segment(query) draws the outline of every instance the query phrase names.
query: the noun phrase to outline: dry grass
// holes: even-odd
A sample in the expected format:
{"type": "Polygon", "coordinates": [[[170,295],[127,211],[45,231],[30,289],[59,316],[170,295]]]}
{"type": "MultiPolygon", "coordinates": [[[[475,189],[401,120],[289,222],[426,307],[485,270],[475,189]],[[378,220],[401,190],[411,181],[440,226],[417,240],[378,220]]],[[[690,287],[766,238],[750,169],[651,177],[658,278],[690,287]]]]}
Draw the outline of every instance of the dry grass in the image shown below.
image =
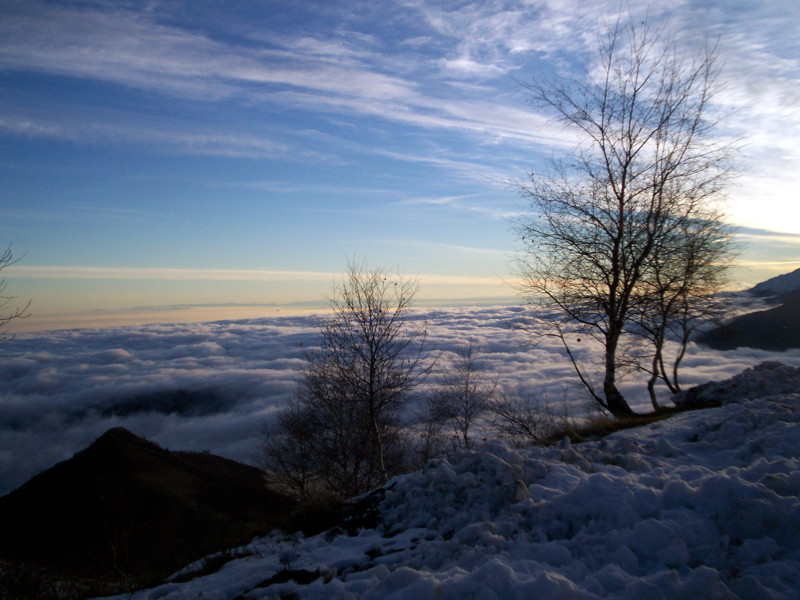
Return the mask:
{"type": "Polygon", "coordinates": [[[708,408],[707,406],[686,406],[684,407],[662,407],[658,411],[640,414],[625,418],[618,419],[605,414],[599,414],[580,422],[570,419],[564,419],[553,433],[539,442],[543,445],[554,445],[566,437],[570,439],[571,444],[598,439],[618,431],[644,426],[667,419],[676,414],[687,411],[708,408]]]}

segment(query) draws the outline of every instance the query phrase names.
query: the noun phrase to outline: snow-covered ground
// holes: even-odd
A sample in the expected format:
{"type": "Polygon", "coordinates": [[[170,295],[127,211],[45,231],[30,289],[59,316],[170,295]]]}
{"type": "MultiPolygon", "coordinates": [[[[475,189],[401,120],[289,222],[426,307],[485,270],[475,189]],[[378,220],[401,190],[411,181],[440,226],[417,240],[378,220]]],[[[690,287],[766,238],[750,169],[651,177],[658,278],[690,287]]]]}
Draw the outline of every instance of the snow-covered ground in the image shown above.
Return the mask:
{"type": "MultiPolygon", "coordinates": [[[[257,447],[262,425],[270,421],[291,395],[306,353],[316,342],[313,317],[277,317],[247,320],[45,332],[21,335],[3,342],[0,366],[0,494],[7,493],[40,471],[74,455],[111,427],[121,426],[170,450],[205,450],[238,460],[249,461],[257,447]],[[186,395],[170,396],[179,389],[186,395]]],[[[575,386],[576,377],[558,341],[534,337],[517,327],[523,319],[533,323],[547,315],[523,306],[422,309],[414,317],[428,322],[430,348],[446,362],[451,352],[471,344],[479,352],[487,375],[509,391],[560,402],[565,391],[569,409],[579,415],[585,409],[586,395],[575,386]]],[[[681,372],[684,386],[724,379],[765,360],[776,360],[800,367],[800,349],[779,353],[748,349],[720,352],[691,344],[681,372]]],[[[634,373],[621,381],[621,389],[636,409],[650,410],[644,376],[634,373]]],[[[578,357],[602,356],[589,340],[579,341],[572,339],[578,357]]],[[[436,371],[424,385],[429,386],[436,381],[436,371]]],[[[764,302],[744,299],[756,308],[764,302]]]]}
{"type": "Polygon", "coordinates": [[[684,413],[646,427],[618,432],[600,440],[571,446],[566,440],[556,447],[516,450],[495,441],[453,460],[431,462],[423,471],[392,479],[377,507],[377,525],[351,534],[333,531],[306,538],[275,535],[253,541],[255,555],[230,562],[216,573],[181,584],[168,584],[133,595],[138,600],[303,598],[326,599],[365,598],[407,600],[620,598],[625,599],[797,599],[800,589],[800,369],[767,362],[705,392],[703,397],[723,402],[723,406],[684,413]],[[308,584],[286,581],[290,571],[314,579],[308,584]]]}

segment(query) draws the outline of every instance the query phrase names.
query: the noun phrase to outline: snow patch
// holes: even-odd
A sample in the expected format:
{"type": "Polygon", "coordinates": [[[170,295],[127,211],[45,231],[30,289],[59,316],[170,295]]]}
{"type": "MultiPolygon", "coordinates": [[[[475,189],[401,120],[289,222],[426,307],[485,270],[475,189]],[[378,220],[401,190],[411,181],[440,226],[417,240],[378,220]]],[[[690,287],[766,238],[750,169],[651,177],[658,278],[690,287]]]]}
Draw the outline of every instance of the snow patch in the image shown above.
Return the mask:
{"type": "Polygon", "coordinates": [[[790,366],[774,361],[766,361],[746,370],[740,374],[721,382],[710,382],[702,384],[676,394],[672,399],[676,406],[718,406],[726,403],[762,397],[800,392],[800,368],[790,366]]]}
{"type": "Polygon", "coordinates": [[[313,599],[388,598],[403,600],[482,598],[494,599],[797,598],[800,579],[800,396],[796,391],[800,370],[768,362],[706,389],[722,407],[682,413],[649,426],[617,432],[599,441],[517,450],[497,441],[448,461],[431,461],[423,471],[399,477],[387,484],[377,508],[380,525],[351,534],[334,531],[307,538],[272,535],[253,542],[256,555],[234,561],[219,572],[181,585],[169,584],[135,594],[136,599],[242,598],[257,599],[290,596],[313,599]],[[289,569],[325,574],[304,585],[276,575],[289,569]]]}

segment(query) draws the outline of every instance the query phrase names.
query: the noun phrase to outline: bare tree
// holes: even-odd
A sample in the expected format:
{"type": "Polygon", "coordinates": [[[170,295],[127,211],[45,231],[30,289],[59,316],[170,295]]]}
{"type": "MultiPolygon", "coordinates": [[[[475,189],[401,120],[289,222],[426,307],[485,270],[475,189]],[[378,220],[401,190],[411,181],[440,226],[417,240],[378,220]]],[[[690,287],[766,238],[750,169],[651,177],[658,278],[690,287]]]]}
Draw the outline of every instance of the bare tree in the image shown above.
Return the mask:
{"type": "Polygon", "coordinates": [[[583,76],[572,80],[539,80],[526,85],[536,106],[544,107],[581,136],[582,142],[569,160],[553,161],[549,172],[531,174],[529,182],[518,185],[533,211],[517,225],[527,251],[519,265],[528,299],[556,308],[560,316],[546,333],[560,339],[582,383],[600,407],[621,418],[633,412],[617,386],[619,365],[624,356],[625,332],[635,306],[644,300],[644,282],[665,245],[663,241],[694,220],[710,220],[708,214],[725,181],[730,149],[710,136],[715,123],[707,118],[716,75],[714,50],[707,48],[691,61],[683,59],[674,41],[645,22],[622,23],[620,18],[599,47],[598,61],[583,76]],[[603,347],[602,386],[596,385],[573,353],[564,327],[572,322],[580,334],[598,340],[603,347]]]}
{"type": "Polygon", "coordinates": [[[256,457],[259,464],[267,470],[269,483],[286,489],[289,493],[304,499],[311,497],[317,490],[323,487],[316,459],[320,437],[315,437],[315,433],[318,429],[317,417],[318,413],[294,396],[279,414],[276,422],[263,427],[260,446],[260,454],[256,457]]]}
{"type": "Polygon", "coordinates": [[[431,366],[428,361],[426,323],[414,324],[409,309],[418,286],[387,270],[371,270],[364,266],[350,263],[342,281],[336,288],[330,302],[333,311],[319,326],[320,346],[309,354],[296,397],[269,432],[265,446],[267,465],[274,473],[284,474],[284,481],[301,494],[322,490],[346,497],[365,492],[402,470],[403,445],[400,432],[401,410],[431,366]],[[291,474],[296,469],[303,473],[291,474]]]}
{"type": "Polygon", "coordinates": [[[482,371],[478,354],[471,345],[458,351],[453,362],[446,366],[443,372],[441,385],[433,397],[434,413],[438,419],[448,422],[452,428],[459,447],[466,450],[470,449],[469,431],[474,421],[487,410],[497,387],[497,381],[487,381],[482,371]]]}
{"type": "Polygon", "coordinates": [[[658,380],[662,380],[672,395],[680,391],[679,370],[691,335],[704,323],[722,316],[725,302],[717,295],[726,282],[726,273],[733,256],[730,230],[718,217],[686,221],[670,235],[661,240],[661,247],[654,253],[650,268],[643,279],[644,285],[643,301],[637,304],[634,311],[641,334],[652,343],[652,351],[647,388],[654,410],[659,408],[655,387],[658,380]],[[677,344],[677,350],[669,365],[665,362],[664,345],[669,338],[677,344]]]}
{"type": "MultiPolygon", "coordinates": [[[[0,330],[10,322],[15,319],[29,317],[30,299],[25,305],[21,307],[15,304],[16,296],[6,295],[7,282],[3,278],[0,282],[0,330]]],[[[16,263],[19,259],[15,258],[9,245],[0,255],[0,272],[6,268],[16,263]]]]}
{"type": "Polygon", "coordinates": [[[384,481],[388,481],[380,419],[397,413],[409,397],[414,388],[429,372],[431,366],[427,363],[427,323],[412,327],[410,308],[419,285],[385,269],[369,270],[366,266],[349,263],[342,282],[336,289],[330,301],[334,313],[321,329],[322,351],[332,368],[332,376],[346,385],[356,402],[365,407],[374,437],[384,481]]]}
{"type": "Polygon", "coordinates": [[[428,394],[415,408],[412,420],[413,428],[411,450],[411,468],[416,469],[421,469],[432,459],[441,457],[446,455],[448,449],[443,430],[445,426],[442,416],[437,409],[436,401],[434,396],[428,394]]]}
{"type": "Polygon", "coordinates": [[[572,424],[564,402],[562,414],[558,415],[545,396],[540,398],[529,395],[502,393],[490,403],[489,409],[493,415],[493,426],[500,435],[523,445],[540,442],[547,439],[559,431],[566,431],[572,424]]]}

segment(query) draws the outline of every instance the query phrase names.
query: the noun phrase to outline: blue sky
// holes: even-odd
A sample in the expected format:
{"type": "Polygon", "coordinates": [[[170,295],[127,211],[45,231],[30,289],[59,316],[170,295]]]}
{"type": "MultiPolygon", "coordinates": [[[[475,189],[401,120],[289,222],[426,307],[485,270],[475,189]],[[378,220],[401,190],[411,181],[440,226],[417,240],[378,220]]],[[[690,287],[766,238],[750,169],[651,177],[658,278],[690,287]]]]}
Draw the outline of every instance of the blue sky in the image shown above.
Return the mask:
{"type": "MultiPolygon", "coordinates": [[[[71,326],[102,318],[104,324],[187,316],[174,307],[214,305],[214,318],[268,307],[231,308],[227,305],[319,302],[331,289],[333,278],[352,256],[420,278],[422,303],[513,300],[511,257],[519,247],[510,223],[523,204],[508,183],[572,147],[576,139],[529,105],[519,80],[568,72],[591,58],[599,28],[616,16],[619,2],[546,1],[490,2],[254,2],[125,2],[6,0],[0,5],[0,171],[2,181],[0,241],[25,258],[3,272],[12,293],[34,300],[27,328],[71,326]]],[[[730,190],[730,219],[741,227],[742,257],[736,278],[751,283],[800,267],[800,24],[794,2],[678,1],[665,6],[630,2],[632,15],[660,22],[666,19],[689,50],[707,33],[718,37],[727,86],[717,97],[719,110],[730,114],[719,134],[744,140],[740,175],[730,190]]]]}

